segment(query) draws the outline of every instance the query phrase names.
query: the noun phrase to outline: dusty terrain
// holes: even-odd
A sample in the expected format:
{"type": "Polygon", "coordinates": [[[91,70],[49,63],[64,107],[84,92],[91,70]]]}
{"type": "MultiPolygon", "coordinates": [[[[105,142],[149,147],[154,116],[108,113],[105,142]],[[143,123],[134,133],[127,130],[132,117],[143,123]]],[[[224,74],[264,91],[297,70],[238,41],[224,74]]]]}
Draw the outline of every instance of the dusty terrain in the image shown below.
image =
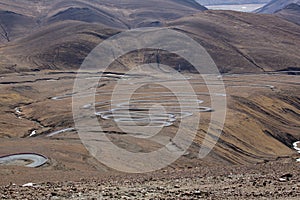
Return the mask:
{"type": "MultiPolygon", "coordinates": [[[[155,196],[162,195],[160,188],[151,192],[147,184],[165,187],[165,195],[185,194],[186,198],[192,193],[201,189],[201,195],[207,195],[221,198],[225,190],[221,189],[216,185],[211,185],[210,180],[215,180],[222,185],[230,183],[225,191],[233,191],[243,197],[259,195],[266,196],[291,197],[299,195],[299,165],[295,160],[300,156],[293,148],[293,142],[300,140],[299,129],[299,76],[282,73],[254,75],[223,75],[226,88],[228,105],[227,116],[225,126],[219,141],[210,154],[202,160],[197,157],[198,149],[202,142],[209,113],[203,113],[198,134],[187,154],[165,169],[166,173],[170,173],[165,180],[171,181],[180,179],[179,188],[175,187],[169,194],[167,188],[174,185],[160,182],[165,178],[158,172],[153,174],[161,177],[154,181],[144,182],[141,186],[136,178],[145,175],[135,175],[124,178],[125,183],[119,183],[119,178],[115,178],[115,186],[106,191],[107,195],[120,195],[114,187],[124,187],[124,194],[133,193],[128,185],[144,187],[147,193],[151,193],[155,196]],[[286,173],[293,173],[293,181],[281,183],[277,180],[286,173]],[[250,190],[247,185],[254,181],[265,186],[252,185],[250,190]],[[228,178],[230,172],[244,179],[228,178]],[[191,177],[198,176],[198,172],[202,175],[191,183],[191,177]],[[209,175],[203,174],[202,167],[209,171],[209,175]],[[255,177],[249,170],[255,168],[254,174],[261,174],[255,177]],[[265,193],[279,190],[283,192],[269,194],[265,193]],[[235,171],[235,167],[244,169],[235,171]],[[233,190],[241,186],[241,190],[233,190]],[[235,166],[237,163],[243,167],[235,166]]],[[[78,191],[70,192],[66,182],[52,185],[42,184],[46,182],[75,181],[75,187],[91,188],[85,197],[91,195],[97,197],[99,190],[98,185],[100,181],[101,188],[110,186],[108,182],[104,184],[105,177],[115,176],[122,177],[127,175],[111,169],[102,164],[90,155],[81,142],[76,132],[71,130],[49,137],[48,134],[74,126],[71,103],[72,103],[71,93],[73,88],[74,72],[59,71],[46,71],[35,73],[11,74],[3,74],[1,80],[1,134],[0,149],[1,155],[26,152],[37,153],[44,155],[50,159],[45,166],[35,169],[10,166],[0,166],[0,173],[2,178],[0,182],[3,186],[13,183],[20,185],[30,182],[39,183],[40,190],[49,195],[61,195],[66,198],[70,195],[85,195],[78,191]],[[98,179],[91,183],[90,178],[103,177],[98,179]],[[86,180],[82,186],[79,182],[82,178],[86,180]],[[29,137],[35,129],[37,134],[29,137]]],[[[100,124],[104,122],[106,133],[116,145],[134,152],[142,152],[159,148],[155,142],[140,141],[132,140],[121,132],[109,121],[100,120],[100,124]]],[[[99,92],[106,93],[122,76],[111,74],[103,75],[99,92]]],[[[30,196],[30,190],[13,186],[2,188],[4,194],[11,198],[16,193],[8,191],[20,190],[21,194],[30,196]]],[[[205,92],[207,89],[201,84],[201,78],[194,74],[191,82],[197,91],[205,92]]],[[[164,127],[162,132],[172,139],[172,133],[176,126],[164,127]]],[[[197,97],[207,102],[203,106],[209,106],[209,101],[205,94],[197,97]]],[[[99,102],[108,98],[100,95],[99,102]]],[[[136,195],[141,195],[140,190],[136,188],[136,195]]],[[[96,75],[87,75],[88,79],[96,75]]]]}
{"type": "Polygon", "coordinates": [[[299,165],[289,159],[284,159],[277,162],[272,162],[257,165],[228,167],[229,166],[215,167],[200,167],[175,169],[165,170],[150,174],[118,176],[118,175],[105,176],[83,177],[79,180],[75,181],[55,182],[44,181],[41,183],[36,183],[32,186],[26,186],[11,184],[4,186],[0,186],[1,199],[138,199],[230,199],[286,199],[290,200],[295,199],[299,199],[300,195],[299,174],[299,165]]]}
{"type": "MultiPolygon", "coordinates": [[[[100,4],[92,0],[61,1],[0,0],[0,157],[11,154],[32,153],[48,157],[47,163],[38,168],[23,167],[31,160],[7,161],[0,164],[0,199],[131,199],[135,198],[156,199],[255,199],[259,198],[300,199],[299,154],[293,145],[300,140],[300,81],[299,77],[300,59],[299,48],[300,36],[300,26],[293,22],[298,12],[298,6],[287,7],[273,15],[234,12],[230,11],[209,11],[192,0],[154,0],[143,2],[136,0],[102,0],[100,4]],[[146,49],[140,49],[120,57],[104,72],[94,73],[77,71],[85,57],[101,42],[122,31],[138,27],[154,27],[163,27],[183,33],[191,37],[205,48],[214,60],[222,75],[205,75],[224,81],[226,92],[220,90],[209,94],[209,87],[201,76],[191,70],[191,66],[186,60],[169,52],[146,49]],[[153,173],[129,174],[112,169],[91,155],[85,147],[83,138],[75,124],[72,109],[72,97],[82,97],[83,109],[95,111],[92,116],[104,130],[92,133],[104,135],[116,146],[131,153],[148,153],[164,147],[170,152],[184,154],[175,162],[153,173]],[[145,77],[143,69],[131,75],[123,74],[139,65],[152,62],[157,63],[159,75],[168,74],[160,64],[168,65],[185,76],[195,92],[195,96],[186,93],[185,85],[176,78],[158,81],[153,78],[154,74],[149,74],[145,77]],[[116,101],[111,101],[111,93],[118,82],[125,80],[141,81],[145,85],[137,89],[131,97],[130,118],[124,114],[124,98],[132,84],[124,84],[125,89],[117,95],[116,101]],[[79,73],[81,80],[96,80],[101,76],[96,85],[95,107],[91,101],[90,87],[84,95],[73,93],[74,81],[79,73]],[[173,140],[182,122],[200,116],[200,122],[195,131],[189,124],[183,127],[184,133],[183,141],[197,133],[186,151],[173,140]],[[214,107],[210,95],[227,101],[226,119],[223,130],[219,122],[211,121],[215,132],[207,130],[211,116],[226,110],[214,107]],[[151,131],[123,131],[115,122],[130,127],[134,119],[140,125],[150,125],[161,128],[158,134],[151,137],[151,131]],[[169,83],[179,89],[186,111],[178,111],[177,96],[162,85],[169,83]],[[199,159],[199,151],[201,147],[212,150],[205,158],[199,159]],[[162,107],[152,109],[151,104],[163,104],[166,113],[161,113],[162,107]],[[190,107],[196,95],[197,107],[190,107]],[[114,111],[118,114],[114,119],[111,115],[114,111]]],[[[139,166],[155,165],[165,159],[161,159],[155,162],[138,162],[139,166]]],[[[133,163],[119,164],[118,168],[126,168],[133,163]]],[[[97,145],[104,141],[93,139],[97,145]]],[[[94,127],[87,123],[85,128],[94,127]]]]}

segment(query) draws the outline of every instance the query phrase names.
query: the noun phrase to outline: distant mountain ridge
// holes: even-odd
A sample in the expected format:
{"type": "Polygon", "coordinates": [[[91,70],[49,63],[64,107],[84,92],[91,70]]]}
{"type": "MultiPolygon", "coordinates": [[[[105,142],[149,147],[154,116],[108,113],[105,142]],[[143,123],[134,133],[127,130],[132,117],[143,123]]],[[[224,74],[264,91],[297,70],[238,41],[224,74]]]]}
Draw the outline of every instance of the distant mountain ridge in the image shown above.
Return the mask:
{"type": "MultiPolygon", "coordinates": [[[[17,72],[34,70],[53,69],[61,70],[68,69],[77,69],[85,58],[95,46],[104,40],[122,31],[139,27],[167,27],[184,33],[192,37],[205,47],[215,61],[221,72],[226,73],[244,73],[249,72],[258,73],[269,71],[283,70],[291,67],[300,69],[300,55],[297,47],[300,46],[300,26],[286,21],[275,16],[244,13],[229,11],[211,11],[191,0],[187,1],[183,0],[149,0],[145,1],[135,0],[103,0],[99,1],[89,0],[76,0],[70,1],[56,0],[42,1],[0,0],[0,58],[0,73],[17,72]]],[[[181,65],[183,70],[189,70],[190,66],[175,58],[166,59],[167,64],[181,65]]]]}
{"type": "Polygon", "coordinates": [[[32,0],[0,0],[0,72],[20,71],[33,69],[37,70],[50,69],[75,68],[79,66],[85,56],[98,44],[103,40],[121,31],[139,27],[160,26],[164,26],[165,21],[177,19],[181,17],[198,13],[207,9],[197,3],[193,0],[149,0],[145,1],[135,0],[74,0],[70,1],[60,0],[44,0],[40,1],[32,0]]]}
{"type": "MultiPolygon", "coordinates": [[[[137,0],[100,0],[96,1],[92,0],[75,0],[71,1],[57,0],[40,1],[28,0],[0,0],[0,10],[12,12],[23,16],[33,18],[39,25],[46,25],[49,23],[65,20],[81,21],[91,23],[99,23],[117,28],[132,28],[139,27],[140,25],[144,26],[158,21],[162,23],[166,20],[174,19],[206,10],[206,8],[200,5],[193,0],[166,0],[162,1],[158,0],[148,0],[144,2],[137,0]]],[[[9,18],[3,17],[2,23],[8,23],[4,21],[10,20],[9,18]]]]}
{"type": "Polygon", "coordinates": [[[300,25],[300,5],[298,4],[293,3],[291,4],[290,4],[283,9],[280,10],[275,13],[275,15],[285,19],[296,24],[300,25]]]}
{"type": "Polygon", "coordinates": [[[283,9],[289,5],[290,4],[300,4],[300,0],[273,0],[268,3],[268,4],[261,8],[256,11],[258,13],[263,13],[270,14],[275,13],[283,9]]]}

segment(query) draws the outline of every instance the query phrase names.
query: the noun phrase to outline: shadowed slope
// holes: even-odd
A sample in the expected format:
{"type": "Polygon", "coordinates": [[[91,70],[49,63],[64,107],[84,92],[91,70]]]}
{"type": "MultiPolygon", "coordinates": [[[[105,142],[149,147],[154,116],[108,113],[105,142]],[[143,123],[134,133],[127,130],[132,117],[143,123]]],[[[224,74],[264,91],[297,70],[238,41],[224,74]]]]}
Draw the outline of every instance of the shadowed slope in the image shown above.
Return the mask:
{"type": "Polygon", "coordinates": [[[19,14],[10,11],[6,11],[0,10],[0,44],[2,43],[9,42],[19,37],[23,37],[26,33],[27,34],[33,29],[37,26],[37,24],[34,19],[34,18],[19,14]]]}
{"type": "Polygon", "coordinates": [[[100,11],[88,8],[78,8],[72,7],[65,10],[61,11],[47,19],[47,23],[52,23],[64,21],[68,20],[79,21],[90,23],[96,23],[105,25],[109,27],[122,28],[126,28],[126,25],[121,22],[115,18],[114,18],[110,16],[104,12],[100,12],[100,11]]]}
{"type": "MultiPolygon", "coordinates": [[[[192,0],[187,1],[181,0],[168,0],[164,1],[152,0],[144,2],[137,0],[114,0],[110,1],[106,0],[97,1],[91,0],[80,0],[64,1],[60,0],[40,1],[0,0],[1,18],[1,26],[0,31],[2,43],[9,43],[2,47],[0,58],[1,72],[17,71],[29,69],[58,69],[74,67],[79,67],[83,58],[102,40],[95,40],[99,35],[106,34],[106,29],[124,30],[132,27],[149,26],[163,26],[166,20],[175,19],[205,10],[206,9],[192,0]],[[93,30],[92,33],[85,30],[86,26],[93,30]],[[81,56],[77,52],[85,52],[81,56]]],[[[112,32],[109,36],[113,36],[112,32]]]]}
{"type": "MultiPolygon", "coordinates": [[[[213,58],[222,73],[228,72],[233,73],[260,72],[282,70],[290,68],[300,68],[300,55],[298,49],[300,38],[300,27],[295,24],[271,15],[261,15],[228,11],[208,11],[191,16],[182,18],[172,21],[166,22],[165,26],[187,34],[204,46],[213,58]]],[[[93,24],[67,20],[49,25],[33,34],[3,48],[2,49],[2,56],[6,57],[3,62],[10,63],[10,67],[17,64],[16,70],[19,70],[25,66],[30,66],[34,68],[46,69],[51,68],[59,69],[68,68],[78,68],[83,60],[83,56],[88,54],[102,40],[94,40],[100,35],[110,36],[119,31],[113,31],[107,34],[103,26],[93,24]],[[92,33],[88,31],[89,37],[84,37],[82,41],[82,33],[86,34],[87,31],[73,28],[75,23],[78,26],[89,27],[93,29],[92,33]],[[58,47],[65,49],[58,54],[58,47]],[[77,52],[83,52],[79,58],[77,52]]],[[[176,58],[170,58],[163,63],[168,64],[181,64],[182,70],[186,70],[191,68],[186,62],[180,61],[176,58]]]]}
{"type": "Polygon", "coordinates": [[[74,21],[67,21],[54,24],[46,27],[37,32],[15,42],[10,43],[6,45],[4,52],[1,54],[7,58],[6,63],[2,63],[2,71],[12,71],[10,70],[20,71],[50,69],[57,69],[76,68],[80,66],[83,60],[87,55],[98,43],[112,35],[117,34],[116,30],[106,28],[100,25],[83,23],[74,21]]]}
{"type": "Polygon", "coordinates": [[[173,21],[168,24],[172,28],[188,34],[203,45],[213,58],[219,68],[223,72],[233,72],[237,73],[254,72],[274,71],[292,67],[299,68],[300,58],[300,54],[297,49],[300,44],[300,27],[295,24],[286,22],[286,21],[273,16],[261,15],[247,13],[243,13],[227,11],[211,11],[173,21]]]}
{"type": "Polygon", "coordinates": [[[79,0],[65,1],[61,0],[39,1],[34,1],[24,0],[26,1],[14,0],[10,1],[6,0],[0,0],[0,8],[20,14],[34,17],[43,24],[47,24],[47,22],[54,22],[64,20],[72,20],[88,22],[95,22],[118,28],[136,27],[140,24],[143,24],[154,21],[161,21],[178,18],[205,10],[207,9],[200,5],[193,0],[167,0],[163,1],[155,0],[142,1],[136,0],[97,0],[99,1],[91,0],[79,0]]]}
{"type": "MultiPolygon", "coordinates": [[[[170,0],[164,1],[152,0],[148,1],[130,0],[114,0],[110,1],[106,0],[99,1],[96,3],[90,0],[91,1],[75,1],[67,2],[61,1],[53,6],[52,10],[55,9],[69,8],[75,5],[79,5],[82,7],[89,8],[92,6],[94,9],[101,10],[111,17],[123,22],[126,26],[131,28],[143,26],[154,26],[161,23],[165,20],[175,19],[202,11],[207,9],[192,0],[187,1],[181,0],[170,0]]],[[[53,11],[50,12],[53,13],[53,11]]]]}
{"type": "Polygon", "coordinates": [[[256,12],[260,13],[264,13],[271,14],[276,12],[282,9],[283,9],[290,4],[294,3],[299,4],[300,2],[300,0],[273,0],[268,3],[268,4],[261,8],[256,11],[256,12]]]}
{"type": "Polygon", "coordinates": [[[276,12],[275,14],[280,17],[297,24],[300,25],[300,5],[298,4],[289,4],[289,5],[285,7],[285,8],[281,10],[276,12]]]}

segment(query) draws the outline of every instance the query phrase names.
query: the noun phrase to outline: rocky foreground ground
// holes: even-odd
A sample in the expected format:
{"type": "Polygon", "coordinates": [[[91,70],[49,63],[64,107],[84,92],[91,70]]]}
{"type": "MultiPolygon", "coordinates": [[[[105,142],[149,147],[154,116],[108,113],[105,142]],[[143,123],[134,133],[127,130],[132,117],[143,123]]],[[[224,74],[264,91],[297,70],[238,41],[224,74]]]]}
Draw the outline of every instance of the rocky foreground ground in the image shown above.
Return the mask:
{"type": "Polygon", "coordinates": [[[300,199],[300,164],[290,159],[249,166],[192,168],[167,170],[148,174],[111,176],[91,179],[82,179],[77,182],[57,182],[31,183],[23,185],[16,185],[12,183],[9,185],[0,187],[0,198],[3,199],[300,199]]]}

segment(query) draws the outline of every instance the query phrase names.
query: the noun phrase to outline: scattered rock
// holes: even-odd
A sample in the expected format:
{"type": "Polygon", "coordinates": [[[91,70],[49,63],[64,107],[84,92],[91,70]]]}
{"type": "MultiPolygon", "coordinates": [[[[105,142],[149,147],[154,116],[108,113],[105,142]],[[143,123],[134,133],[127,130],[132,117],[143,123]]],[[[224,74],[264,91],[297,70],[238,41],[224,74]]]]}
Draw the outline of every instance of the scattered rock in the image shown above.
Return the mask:
{"type": "Polygon", "coordinates": [[[30,137],[32,137],[36,135],[37,133],[36,129],[35,131],[34,129],[29,136],[30,137]]]}
{"type": "Polygon", "coordinates": [[[287,174],[282,175],[279,179],[279,181],[283,182],[288,181],[290,181],[293,176],[293,175],[289,173],[287,174]]]}
{"type": "Polygon", "coordinates": [[[36,185],[33,183],[27,183],[23,185],[21,186],[23,187],[34,187],[36,185]]]}

